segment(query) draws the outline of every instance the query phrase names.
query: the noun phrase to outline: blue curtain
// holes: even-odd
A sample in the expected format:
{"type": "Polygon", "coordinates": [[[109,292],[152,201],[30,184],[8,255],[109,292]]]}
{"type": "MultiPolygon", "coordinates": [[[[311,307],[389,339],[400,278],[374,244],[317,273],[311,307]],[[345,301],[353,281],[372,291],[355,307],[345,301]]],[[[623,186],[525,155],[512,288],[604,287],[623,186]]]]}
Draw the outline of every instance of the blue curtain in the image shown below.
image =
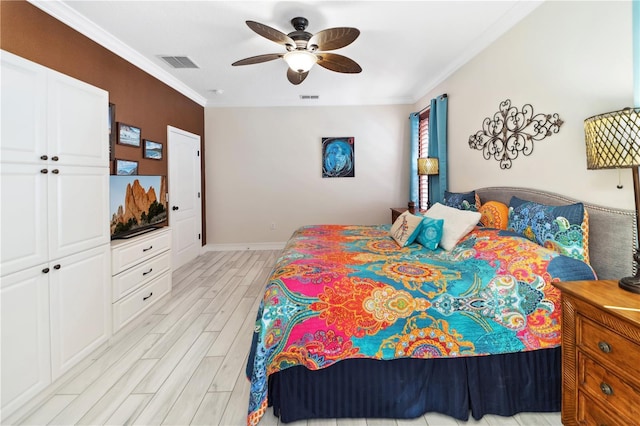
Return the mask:
{"type": "Polygon", "coordinates": [[[430,107],[428,157],[437,157],[439,162],[439,175],[429,176],[429,206],[438,202],[442,203],[444,197],[444,193],[447,188],[447,113],[448,99],[446,94],[431,100],[430,107]]]}
{"type": "Polygon", "coordinates": [[[418,206],[419,190],[417,167],[419,136],[419,113],[411,113],[409,117],[410,123],[410,164],[409,168],[410,178],[410,185],[409,200],[413,202],[418,206]]]}

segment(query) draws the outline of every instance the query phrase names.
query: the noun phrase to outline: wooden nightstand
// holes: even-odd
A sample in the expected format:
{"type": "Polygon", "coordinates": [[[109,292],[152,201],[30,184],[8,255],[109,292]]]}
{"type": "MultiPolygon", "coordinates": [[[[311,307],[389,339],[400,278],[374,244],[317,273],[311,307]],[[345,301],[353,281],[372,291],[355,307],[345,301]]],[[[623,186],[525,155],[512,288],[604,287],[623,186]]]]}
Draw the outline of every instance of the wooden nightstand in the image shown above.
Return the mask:
{"type": "Polygon", "coordinates": [[[404,212],[408,210],[408,208],[406,207],[398,207],[396,208],[391,208],[391,219],[392,219],[391,223],[394,223],[397,218],[404,212]]]}
{"type": "Polygon", "coordinates": [[[616,281],[577,281],[553,284],[562,291],[562,372],[563,376],[562,409],[562,421],[564,425],[591,424],[604,425],[640,424],[640,295],[625,291],[619,288],[616,281]]]}
{"type": "MultiPolygon", "coordinates": [[[[404,212],[408,210],[408,208],[406,207],[398,207],[396,208],[391,208],[391,219],[392,219],[391,223],[395,222],[396,219],[404,212]]],[[[417,210],[416,208],[416,212],[413,214],[422,214],[426,213],[426,210],[417,210]]]]}

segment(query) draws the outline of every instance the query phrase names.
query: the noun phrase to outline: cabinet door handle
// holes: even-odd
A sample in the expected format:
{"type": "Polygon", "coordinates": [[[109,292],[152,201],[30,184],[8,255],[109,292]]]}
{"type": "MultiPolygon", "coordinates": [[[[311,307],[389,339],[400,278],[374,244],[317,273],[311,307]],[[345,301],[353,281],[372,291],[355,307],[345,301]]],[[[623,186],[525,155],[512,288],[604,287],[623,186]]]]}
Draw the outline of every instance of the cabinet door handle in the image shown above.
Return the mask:
{"type": "Polygon", "coordinates": [[[47,174],[48,173],[48,169],[42,169],[39,171],[43,174],[47,174]]]}
{"type": "Polygon", "coordinates": [[[52,159],[52,161],[58,161],[59,159],[59,157],[58,156],[54,156],[50,159],[52,159]]]}
{"type": "Polygon", "coordinates": [[[51,270],[47,267],[43,269],[42,268],[42,273],[46,273],[45,274],[49,272],[51,270]]]}
{"type": "Polygon", "coordinates": [[[59,264],[57,264],[52,267],[56,270],[59,270],[61,267],[61,265],[59,264]]]}
{"type": "Polygon", "coordinates": [[[147,296],[143,298],[143,301],[145,301],[150,298],[153,294],[153,292],[149,292],[151,293],[147,296]]]}
{"type": "Polygon", "coordinates": [[[53,169],[52,172],[54,174],[58,174],[59,172],[59,170],[57,169],[53,169]]]}
{"type": "Polygon", "coordinates": [[[47,155],[43,155],[39,158],[42,160],[47,160],[48,158],[48,156],[47,155]]]}
{"type": "Polygon", "coordinates": [[[145,272],[144,271],[142,275],[145,276],[150,273],[151,273],[153,269],[151,268],[150,267],[149,271],[145,272]]]}
{"type": "Polygon", "coordinates": [[[603,381],[600,385],[600,388],[603,393],[608,396],[612,395],[613,394],[613,390],[611,386],[608,384],[604,382],[603,381]]]}
{"type": "Polygon", "coordinates": [[[605,353],[610,353],[612,352],[612,348],[607,342],[601,341],[599,343],[598,341],[598,346],[601,351],[605,353]]]}
{"type": "Polygon", "coordinates": [[[150,250],[154,247],[152,245],[147,248],[142,250],[144,251],[142,252],[145,252],[150,250]]]}

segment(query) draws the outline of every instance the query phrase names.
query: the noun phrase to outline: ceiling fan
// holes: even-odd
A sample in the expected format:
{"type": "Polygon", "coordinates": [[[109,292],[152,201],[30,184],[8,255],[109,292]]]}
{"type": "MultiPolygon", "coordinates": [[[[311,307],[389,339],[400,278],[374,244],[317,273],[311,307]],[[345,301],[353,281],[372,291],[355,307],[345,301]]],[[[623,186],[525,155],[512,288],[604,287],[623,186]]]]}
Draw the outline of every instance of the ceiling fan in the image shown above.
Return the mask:
{"type": "Polygon", "coordinates": [[[297,85],[303,82],[307,76],[309,71],[315,63],[329,70],[342,73],[359,73],[363,70],[356,62],[349,58],[338,54],[325,52],[344,47],[352,43],[360,34],[359,29],[348,27],[339,27],[326,29],[313,35],[305,30],[308,25],[308,19],[301,17],[295,17],[290,21],[296,31],[287,34],[263,24],[253,21],[245,21],[249,28],[258,34],[270,40],[285,46],[287,53],[264,54],[247,58],[234,62],[233,66],[256,64],[282,58],[288,63],[287,78],[292,84],[297,85]]]}

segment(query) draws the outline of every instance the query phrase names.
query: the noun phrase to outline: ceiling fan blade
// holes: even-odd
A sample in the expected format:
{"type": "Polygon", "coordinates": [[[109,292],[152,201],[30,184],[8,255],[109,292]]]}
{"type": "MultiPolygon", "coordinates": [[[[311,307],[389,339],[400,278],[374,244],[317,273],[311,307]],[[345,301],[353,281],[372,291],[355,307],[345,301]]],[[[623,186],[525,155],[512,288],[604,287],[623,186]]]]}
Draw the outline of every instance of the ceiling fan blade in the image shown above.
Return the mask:
{"type": "Polygon", "coordinates": [[[307,45],[310,50],[314,46],[318,46],[315,49],[322,51],[339,49],[350,44],[359,36],[360,32],[358,29],[349,27],[335,27],[337,28],[332,28],[321,31],[311,37],[307,45]]]}
{"type": "Polygon", "coordinates": [[[323,67],[332,71],[343,73],[359,73],[363,70],[356,62],[347,57],[340,55],[332,53],[321,53],[316,55],[318,58],[317,64],[323,67]]]}
{"type": "Polygon", "coordinates": [[[262,54],[264,55],[259,55],[251,57],[236,61],[231,65],[234,66],[247,65],[260,63],[269,61],[281,58],[284,55],[280,54],[262,54]]]}
{"type": "Polygon", "coordinates": [[[266,25],[253,21],[246,21],[246,23],[249,27],[251,29],[258,34],[270,40],[275,42],[292,48],[296,48],[296,42],[286,34],[280,31],[266,25]]]}
{"type": "Polygon", "coordinates": [[[303,82],[307,76],[308,75],[308,71],[306,72],[300,73],[291,69],[292,68],[287,68],[287,77],[290,82],[295,85],[297,85],[303,82]]]}

